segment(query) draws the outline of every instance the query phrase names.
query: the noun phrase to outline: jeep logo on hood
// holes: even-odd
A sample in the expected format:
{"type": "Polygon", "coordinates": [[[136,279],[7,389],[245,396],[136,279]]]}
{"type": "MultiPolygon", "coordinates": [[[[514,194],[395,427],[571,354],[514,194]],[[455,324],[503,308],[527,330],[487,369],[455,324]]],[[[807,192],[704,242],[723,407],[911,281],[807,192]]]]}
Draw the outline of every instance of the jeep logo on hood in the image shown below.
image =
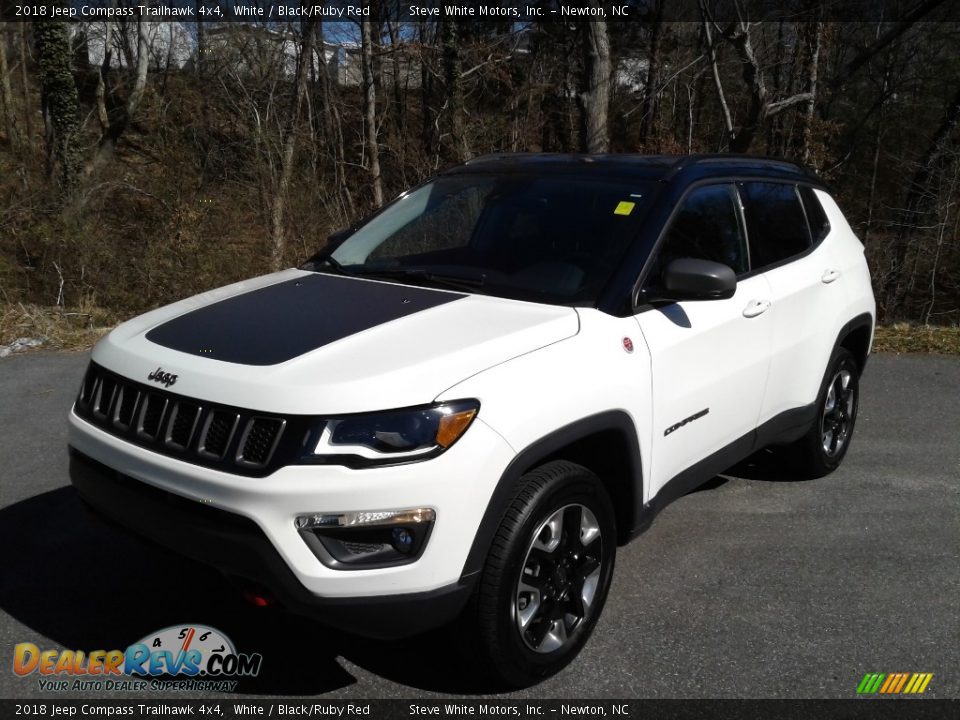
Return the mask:
{"type": "Polygon", "coordinates": [[[158,367],[156,371],[151,372],[147,377],[148,380],[160,383],[166,387],[170,387],[177,381],[178,375],[162,371],[162,367],[158,367]]]}

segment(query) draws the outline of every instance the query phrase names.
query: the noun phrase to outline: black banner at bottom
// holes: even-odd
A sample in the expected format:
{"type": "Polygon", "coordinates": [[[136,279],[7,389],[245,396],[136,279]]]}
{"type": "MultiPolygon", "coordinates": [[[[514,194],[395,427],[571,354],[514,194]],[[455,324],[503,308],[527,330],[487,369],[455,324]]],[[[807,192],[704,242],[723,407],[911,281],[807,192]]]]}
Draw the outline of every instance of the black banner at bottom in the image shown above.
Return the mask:
{"type": "Polygon", "coordinates": [[[739,720],[803,720],[821,718],[852,720],[937,720],[960,719],[960,699],[932,699],[768,700],[484,700],[465,699],[437,700],[319,700],[315,698],[289,698],[277,700],[224,699],[220,700],[132,700],[99,699],[35,701],[0,700],[0,718],[158,718],[195,717],[228,720],[244,718],[368,718],[378,720],[391,720],[415,717],[458,718],[629,718],[639,720],[729,718],[739,720]]]}

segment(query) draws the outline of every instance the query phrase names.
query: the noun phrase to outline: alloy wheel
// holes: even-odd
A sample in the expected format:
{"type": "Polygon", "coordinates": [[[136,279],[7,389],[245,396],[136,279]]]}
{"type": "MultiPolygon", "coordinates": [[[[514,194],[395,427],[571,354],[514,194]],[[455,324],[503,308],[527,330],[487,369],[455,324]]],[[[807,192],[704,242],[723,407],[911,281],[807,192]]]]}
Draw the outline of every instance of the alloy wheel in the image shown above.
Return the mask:
{"type": "Polygon", "coordinates": [[[582,504],[569,504],[555,511],[537,530],[527,551],[515,595],[514,610],[518,629],[525,645],[536,653],[548,653],[558,650],[569,642],[590,615],[602,569],[602,540],[600,526],[593,512],[582,504]]]}

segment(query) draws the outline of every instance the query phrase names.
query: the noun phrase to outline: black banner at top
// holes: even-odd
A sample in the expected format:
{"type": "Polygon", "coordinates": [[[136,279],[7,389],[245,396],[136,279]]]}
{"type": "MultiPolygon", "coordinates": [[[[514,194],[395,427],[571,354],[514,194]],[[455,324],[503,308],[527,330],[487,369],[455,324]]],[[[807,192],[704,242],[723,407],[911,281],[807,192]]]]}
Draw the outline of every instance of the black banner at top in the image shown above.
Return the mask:
{"type": "MultiPolygon", "coordinates": [[[[537,22],[565,22],[698,21],[702,20],[701,0],[405,0],[59,0],[55,3],[48,0],[0,0],[0,19],[7,21],[69,20],[82,21],[137,20],[222,23],[227,22],[285,23],[312,20],[327,22],[358,22],[376,13],[377,19],[403,22],[439,20],[537,22]]],[[[855,21],[859,22],[960,21],[960,3],[954,0],[777,0],[703,0],[709,18],[718,22],[742,21],[753,22],[855,21]]]]}

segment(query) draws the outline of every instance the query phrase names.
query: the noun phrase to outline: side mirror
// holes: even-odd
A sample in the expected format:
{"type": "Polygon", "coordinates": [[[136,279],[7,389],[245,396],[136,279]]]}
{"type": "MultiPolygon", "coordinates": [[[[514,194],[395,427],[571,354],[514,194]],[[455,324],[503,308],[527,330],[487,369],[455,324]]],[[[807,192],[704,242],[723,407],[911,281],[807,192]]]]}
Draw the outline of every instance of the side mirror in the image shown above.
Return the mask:
{"type": "Polygon", "coordinates": [[[665,300],[708,300],[727,299],[734,295],[737,282],[735,272],[729,266],[711,261],[691,258],[682,258],[671,261],[662,274],[660,293],[665,300]]]}

